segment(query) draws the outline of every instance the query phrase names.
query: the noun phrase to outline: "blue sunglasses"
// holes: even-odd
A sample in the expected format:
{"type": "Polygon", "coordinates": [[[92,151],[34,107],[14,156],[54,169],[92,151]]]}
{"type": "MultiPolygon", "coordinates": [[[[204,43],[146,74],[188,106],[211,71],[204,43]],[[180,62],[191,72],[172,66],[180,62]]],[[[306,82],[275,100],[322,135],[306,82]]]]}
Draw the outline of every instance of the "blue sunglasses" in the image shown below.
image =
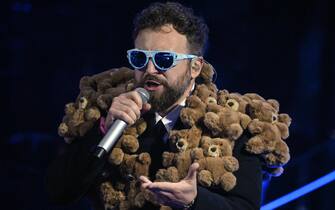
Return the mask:
{"type": "Polygon", "coordinates": [[[164,72],[177,65],[178,61],[185,59],[191,59],[199,57],[195,55],[185,54],[181,54],[170,51],[153,51],[134,49],[132,49],[127,51],[127,57],[130,64],[134,69],[140,70],[144,70],[143,68],[148,64],[149,58],[152,58],[152,61],[157,70],[164,72]]]}

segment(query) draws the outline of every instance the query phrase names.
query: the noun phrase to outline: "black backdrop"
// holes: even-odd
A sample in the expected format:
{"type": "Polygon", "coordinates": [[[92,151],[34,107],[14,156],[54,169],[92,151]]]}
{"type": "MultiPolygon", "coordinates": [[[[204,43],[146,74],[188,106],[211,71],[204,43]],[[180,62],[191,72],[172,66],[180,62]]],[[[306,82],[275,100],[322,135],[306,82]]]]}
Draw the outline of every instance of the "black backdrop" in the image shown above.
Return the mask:
{"type": "MultiPolygon", "coordinates": [[[[151,1],[64,1],[13,1],[0,2],[0,72],[2,95],[1,106],[1,165],[1,206],[11,209],[89,209],[85,200],[68,207],[54,207],[47,203],[43,188],[43,180],[45,169],[50,161],[55,155],[62,141],[57,135],[57,127],[62,118],[64,104],[75,99],[78,92],[78,82],[82,75],[93,74],[114,67],[129,66],[126,59],[126,50],[132,48],[131,32],[132,18],[140,10],[148,5],[151,1]]],[[[273,179],[265,192],[264,203],[289,192],[335,169],[335,123],[333,122],[335,101],[335,60],[334,3],[329,0],[251,0],[225,1],[182,1],[185,5],[193,7],[197,14],[203,16],[210,28],[210,38],[205,58],[214,65],[218,72],[217,83],[218,87],[242,93],[256,92],[267,98],[275,98],[281,102],[281,111],[292,115],[291,136],[288,141],[291,149],[292,159],[282,177],[273,179]]],[[[333,209],[335,205],[334,198],[335,184],[332,183],[279,209],[333,209]]]]}

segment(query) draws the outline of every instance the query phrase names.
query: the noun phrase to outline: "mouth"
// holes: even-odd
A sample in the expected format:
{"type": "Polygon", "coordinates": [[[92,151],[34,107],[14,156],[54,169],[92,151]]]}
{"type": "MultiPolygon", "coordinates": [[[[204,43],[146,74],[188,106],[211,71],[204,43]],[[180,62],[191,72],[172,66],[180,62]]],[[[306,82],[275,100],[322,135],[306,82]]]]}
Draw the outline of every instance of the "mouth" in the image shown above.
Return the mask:
{"type": "Polygon", "coordinates": [[[151,91],[155,91],[159,89],[162,85],[160,82],[153,80],[147,80],[144,85],[144,88],[147,90],[151,91]]]}

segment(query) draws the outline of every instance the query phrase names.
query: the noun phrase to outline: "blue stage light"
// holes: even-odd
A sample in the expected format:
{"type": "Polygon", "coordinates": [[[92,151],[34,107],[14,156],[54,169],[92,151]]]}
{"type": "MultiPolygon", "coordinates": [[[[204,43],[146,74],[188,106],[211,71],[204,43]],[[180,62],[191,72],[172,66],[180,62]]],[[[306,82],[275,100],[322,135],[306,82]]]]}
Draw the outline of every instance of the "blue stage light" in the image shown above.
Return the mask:
{"type": "Polygon", "coordinates": [[[302,196],[331,182],[335,180],[335,171],[332,172],[306,185],[288,194],[268,203],[261,207],[261,210],[271,210],[283,205],[302,196]]]}

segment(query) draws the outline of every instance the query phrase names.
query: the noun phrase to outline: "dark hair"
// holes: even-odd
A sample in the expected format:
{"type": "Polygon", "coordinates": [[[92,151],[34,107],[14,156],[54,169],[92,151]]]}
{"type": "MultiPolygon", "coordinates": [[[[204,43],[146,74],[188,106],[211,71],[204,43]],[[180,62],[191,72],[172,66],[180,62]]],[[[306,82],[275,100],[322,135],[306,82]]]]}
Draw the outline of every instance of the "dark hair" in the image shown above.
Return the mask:
{"type": "Polygon", "coordinates": [[[198,55],[203,55],[207,41],[208,37],[208,28],[206,24],[202,18],[195,16],[192,9],[184,6],[179,3],[173,2],[161,3],[157,2],[151,4],[146,8],[136,15],[134,19],[134,23],[133,38],[135,40],[140,30],[147,29],[147,28],[154,29],[158,28],[166,24],[172,24],[175,30],[181,34],[186,35],[190,49],[191,53],[198,55]]]}

